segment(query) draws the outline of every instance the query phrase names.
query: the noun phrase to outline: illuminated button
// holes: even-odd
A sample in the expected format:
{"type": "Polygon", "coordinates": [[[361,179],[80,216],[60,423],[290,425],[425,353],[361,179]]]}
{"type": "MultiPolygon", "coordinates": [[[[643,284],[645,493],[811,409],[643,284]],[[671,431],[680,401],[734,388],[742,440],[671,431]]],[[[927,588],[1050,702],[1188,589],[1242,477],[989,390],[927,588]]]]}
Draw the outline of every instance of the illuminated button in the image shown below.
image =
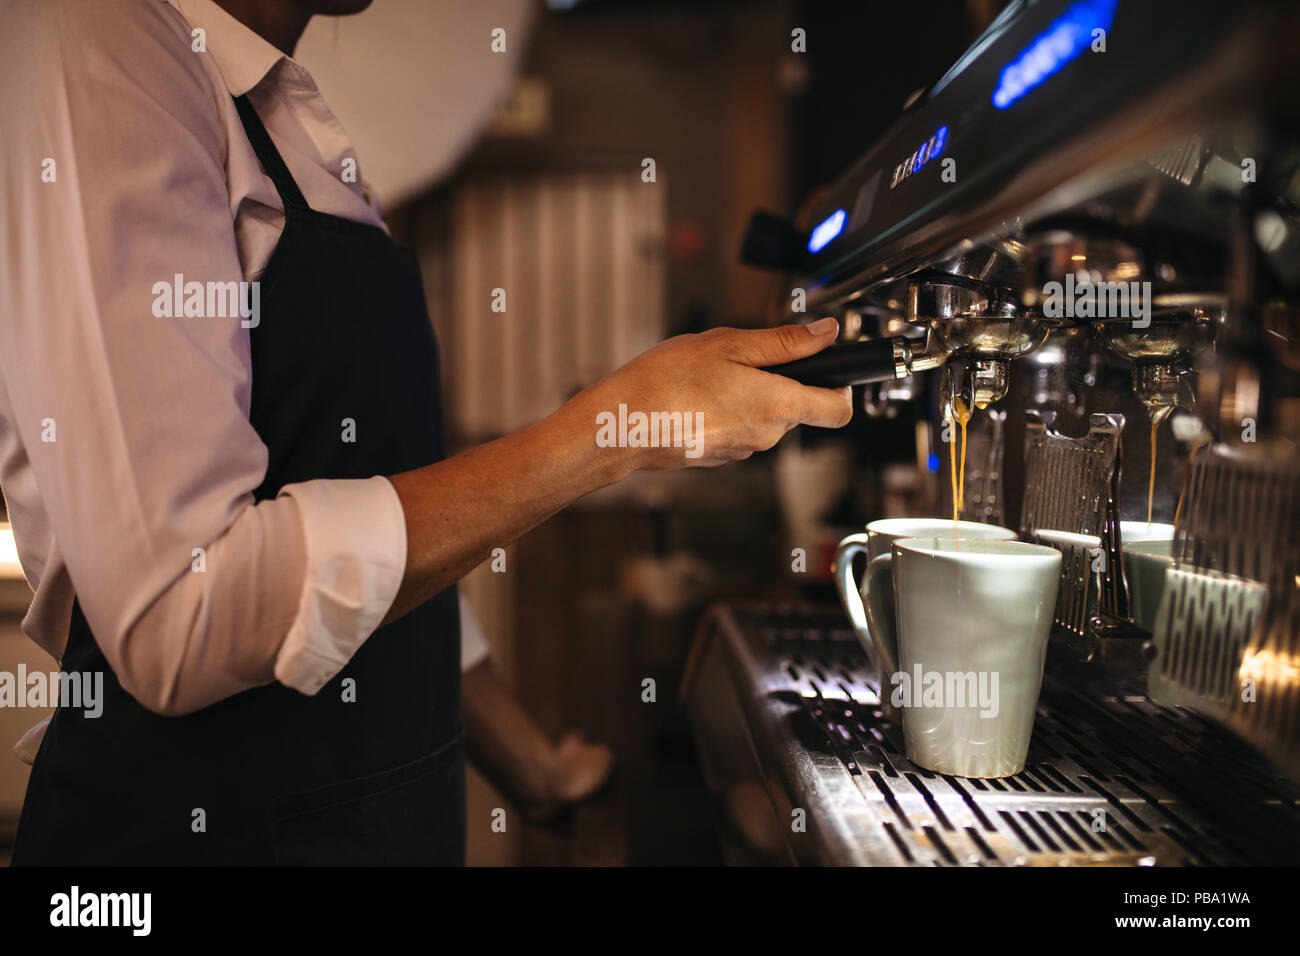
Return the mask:
{"type": "Polygon", "coordinates": [[[817,253],[843,232],[847,218],[846,210],[841,208],[837,210],[815,227],[812,231],[807,247],[810,253],[817,253]]]}

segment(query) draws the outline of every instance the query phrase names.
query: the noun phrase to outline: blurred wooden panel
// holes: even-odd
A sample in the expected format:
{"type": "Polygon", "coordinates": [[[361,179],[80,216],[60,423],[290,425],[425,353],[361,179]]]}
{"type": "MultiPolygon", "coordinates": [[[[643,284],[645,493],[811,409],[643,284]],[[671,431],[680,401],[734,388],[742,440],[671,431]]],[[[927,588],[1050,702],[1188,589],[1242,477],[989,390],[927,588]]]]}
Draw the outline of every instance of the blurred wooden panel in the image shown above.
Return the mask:
{"type": "Polygon", "coordinates": [[[442,282],[430,285],[449,305],[436,311],[443,348],[448,415],[453,432],[468,439],[485,439],[516,430],[550,413],[575,391],[613,370],[667,335],[665,265],[660,251],[666,222],[666,183],[643,183],[636,173],[576,173],[473,176],[454,188],[450,206],[449,242],[442,282]],[[503,290],[505,311],[493,311],[494,290],[503,290]]]}

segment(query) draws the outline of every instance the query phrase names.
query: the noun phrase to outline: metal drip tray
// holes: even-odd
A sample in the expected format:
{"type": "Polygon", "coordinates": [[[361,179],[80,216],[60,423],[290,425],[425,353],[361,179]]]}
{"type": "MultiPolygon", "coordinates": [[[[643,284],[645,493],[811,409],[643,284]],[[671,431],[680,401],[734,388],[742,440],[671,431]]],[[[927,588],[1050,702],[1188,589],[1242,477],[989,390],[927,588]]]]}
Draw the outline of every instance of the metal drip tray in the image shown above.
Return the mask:
{"type": "Polygon", "coordinates": [[[792,860],[808,864],[909,865],[1223,865],[1300,863],[1300,807],[1297,790],[1231,734],[1187,709],[1154,705],[1145,695],[1092,696],[1052,665],[1048,668],[1026,769],[1014,777],[986,780],[939,775],[912,765],[905,756],[901,728],[882,718],[865,657],[838,610],[727,606],[715,609],[701,633],[683,691],[709,784],[725,816],[748,810],[747,819],[723,819],[729,858],[741,862],[792,860]],[[771,820],[756,827],[755,801],[734,798],[760,786],[770,804],[771,820]]]}

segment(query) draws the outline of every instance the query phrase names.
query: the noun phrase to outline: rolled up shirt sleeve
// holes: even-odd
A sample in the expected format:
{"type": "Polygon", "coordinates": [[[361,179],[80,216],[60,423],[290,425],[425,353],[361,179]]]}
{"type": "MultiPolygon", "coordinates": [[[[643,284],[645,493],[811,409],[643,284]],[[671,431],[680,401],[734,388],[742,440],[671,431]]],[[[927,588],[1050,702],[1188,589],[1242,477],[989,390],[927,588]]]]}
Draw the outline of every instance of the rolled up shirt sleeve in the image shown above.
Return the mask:
{"type": "Polygon", "coordinates": [[[305,693],[314,694],[346,664],[367,634],[372,632],[387,613],[403,580],[406,557],[405,515],[395,490],[385,477],[363,480],[321,480],[285,486],[281,494],[290,497],[298,506],[306,541],[306,564],[298,610],[277,656],[274,669],[276,680],[305,693]]]}
{"type": "MultiPolygon", "coordinates": [[[[239,691],[275,680],[313,694],[345,665],[388,612],[403,575],[407,545],[401,505],[388,479],[310,481],[286,487],[274,500],[254,502],[267,469],[268,451],[249,421],[251,371],[248,330],[234,318],[161,317],[155,313],[156,286],[178,275],[205,283],[244,281],[224,171],[227,143],[216,100],[224,95],[191,51],[191,36],[163,4],[82,3],[49,16],[13,10],[27,44],[5,43],[10,75],[27,79],[0,92],[8,158],[0,172],[0,258],[0,368],[8,404],[0,435],[6,461],[29,464],[51,543],[33,582],[38,600],[65,573],[99,646],[124,688],[148,708],[167,715],[193,711],[239,691]]],[[[38,524],[17,501],[12,511],[16,535],[38,524]]]]}

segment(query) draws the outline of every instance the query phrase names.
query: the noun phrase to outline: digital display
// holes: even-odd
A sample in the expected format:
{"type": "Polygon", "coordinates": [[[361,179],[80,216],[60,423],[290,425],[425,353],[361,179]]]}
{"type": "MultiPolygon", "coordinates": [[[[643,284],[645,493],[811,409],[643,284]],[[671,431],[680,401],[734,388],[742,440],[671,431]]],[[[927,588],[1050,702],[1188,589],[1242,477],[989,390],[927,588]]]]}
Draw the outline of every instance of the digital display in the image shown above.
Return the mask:
{"type": "Polygon", "coordinates": [[[1072,4],[1010,62],[1001,70],[997,86],[992,95],[993,106],[1005,110],[1040,85],[1070,62],[1080,57],[1090,48],[1096,30],[1109,31],[1119,0],[1080,0],[1072,4]]]}
{"type": "Polygon", "coordinates": [[[944,149],[948,134],[948,126],[941,126],[928,140],[919,145],[914,152],[896,166],[890,185],[892,189],[925,166],[930,161],[941,155],[944,149]]]}

